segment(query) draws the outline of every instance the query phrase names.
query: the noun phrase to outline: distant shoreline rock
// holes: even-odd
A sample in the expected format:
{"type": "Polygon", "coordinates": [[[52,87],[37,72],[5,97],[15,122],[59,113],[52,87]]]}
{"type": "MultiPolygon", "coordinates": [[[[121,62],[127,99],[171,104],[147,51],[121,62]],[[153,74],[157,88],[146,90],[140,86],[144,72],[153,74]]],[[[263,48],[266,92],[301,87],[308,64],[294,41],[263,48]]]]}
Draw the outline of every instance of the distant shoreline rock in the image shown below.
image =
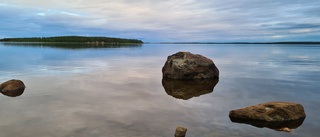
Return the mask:
{"type": "Polygon", "coordinates": [[[207,79],[218,78],[219,76],[219,71],[212,60],[198,54],[193,54],[189,52],[178,52],[168,57],[166,62],[162,69],[163,76],[164,78],[179,79],[207,79]]]}

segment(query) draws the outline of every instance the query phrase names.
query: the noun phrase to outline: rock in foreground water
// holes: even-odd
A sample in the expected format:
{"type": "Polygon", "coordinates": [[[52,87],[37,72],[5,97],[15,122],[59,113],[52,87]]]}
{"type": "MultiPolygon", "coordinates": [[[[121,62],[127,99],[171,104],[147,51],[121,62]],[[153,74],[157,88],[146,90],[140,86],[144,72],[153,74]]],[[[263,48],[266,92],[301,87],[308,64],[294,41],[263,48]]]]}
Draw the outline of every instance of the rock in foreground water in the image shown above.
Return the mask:
{"type": "Polygon", "coordinates": [[[176,126],[175,137],[185,137],[186,136],[187,128],[179,126],[177,128],[176,126]]]}
{"type": "Polygon", "coordinates": [[[290,129],[295,129],[299,127],[303,122],[306,116],[304,109],[302,105],[296,103],[286,102],[267,102],[269,103],[258,104],[260,105],[251,106],[235,110],[231,110],[229,114],[229,116],[232,122],[249,124],[260,128],[265,127],[273,129],[279,131],[289,132],[292,130],[290,129]]]}
{"type": "Polygon", "coordinates": [[[218,78],[219,76],[219,71],[212,60],[205,57],[201,55],[195,54],[193,54],[189,52],[179,52],[168,57],[166,61],[164,67],[162,69],[163,77],[167,78],[178,79],[201,79],[218,78]]]}
{"type": "Polygon", "coordinates": [[[23,93],[25,89],[25,85],[24,84],[21,80],[17,80],[13,79],[14,80],[10,80],[5,82],[0,85],[0,92],[3,94],[7,96],[14,97],[19,96],[23,93]]]}
{"type": "Polygon", "coordinates": [[[229,114],[230,119],[231,118],[246,119],[256,120],[269,121],[288,121],[301,119],[306,117],[303,106],[300,104],[288,102],[269,102],[267,103],[260,104],[253,106],[251,106],[235,110],[231,110],[229,114]]]}

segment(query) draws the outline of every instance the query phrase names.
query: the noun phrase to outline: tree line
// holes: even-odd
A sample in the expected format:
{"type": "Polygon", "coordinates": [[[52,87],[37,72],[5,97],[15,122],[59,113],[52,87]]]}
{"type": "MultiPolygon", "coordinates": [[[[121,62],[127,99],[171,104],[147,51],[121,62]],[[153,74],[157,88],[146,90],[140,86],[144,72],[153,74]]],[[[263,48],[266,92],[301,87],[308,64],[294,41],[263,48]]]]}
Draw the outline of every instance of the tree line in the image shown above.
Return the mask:
{"type": "Polygon", "coordinates": [[[95,37],[77,36],[57,36],[55,37],[36,37],[18,38],[6,38],[0,39],[0,41],[5,42],[65,42],[70,43],[68,42],[79,43],[88,43],[88,44],[92,43],[96,43],[96,44],[100,43],[104,43],[108,44],[111,43],[115,44],[120,43],[144,43],[140,40],[134,39],[114,38],[110,37],[95,37]]]}

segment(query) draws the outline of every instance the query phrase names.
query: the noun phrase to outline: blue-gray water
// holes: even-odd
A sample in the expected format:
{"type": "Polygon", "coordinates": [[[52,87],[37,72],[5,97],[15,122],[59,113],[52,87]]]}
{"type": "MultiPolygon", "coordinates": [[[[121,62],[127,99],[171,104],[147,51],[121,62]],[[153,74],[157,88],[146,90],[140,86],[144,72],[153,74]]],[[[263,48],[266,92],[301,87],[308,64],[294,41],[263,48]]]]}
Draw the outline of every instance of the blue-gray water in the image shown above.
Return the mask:
{"type": "Polygon", "coordinates": [[[320,101],[320,45],[266,45],[198,44],[146,44],[139,46],[134,46],[103,48],[82,48],[84,49],[37,46],[28,46],[0,43],[0,83],[13,78],[23,80],[27,87],[24,93],[16,98],[0,95],[0,137],[127,137],[173,137],[175,126],[184,126],[188,128],[187,137],[302,137],[319,137],[320,113],[319,109],[320,101]],[[162,85],[162,75],[161,70],[168,56],[179,51],[187,51],[205,56],[213,60],[220,71],[220,79],[213,92],[186,100],[177,99],[167,94],[162,85]],[[307,117],[302,125],[290,133],[281,132],[266,128],[259,128],[244,124],[232,123],[228,116],[230,110],[270,101],[287,101],[300,103],[304,106],[307,117]]]}

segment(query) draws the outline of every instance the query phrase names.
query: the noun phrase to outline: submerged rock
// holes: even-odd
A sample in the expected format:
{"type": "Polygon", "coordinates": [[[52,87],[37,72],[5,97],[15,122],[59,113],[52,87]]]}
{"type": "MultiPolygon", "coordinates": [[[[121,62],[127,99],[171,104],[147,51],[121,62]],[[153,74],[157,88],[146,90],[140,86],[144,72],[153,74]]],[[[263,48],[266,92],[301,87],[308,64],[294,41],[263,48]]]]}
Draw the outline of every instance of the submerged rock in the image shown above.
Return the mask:
{"type": "Polygon", "coordinates": [[[218,82],[219,81],[218,77],[217,79],[205,79],[185,80],[180,80],[165,78],[162,79],[162,84],[167,94],[176,98],[179,99],[187,100],[193,97],[196,97],[213,92],[214,88],[218,82]]]}
{"type": "Polygon", "coordinates": [[[195,54],[193,54],[189,52],[179,52],[168,57],[166,61],[164,67],[162,69],[163,77],[167,78],[176,79],[203,79],[218,78],[219,76],[219,71],[212,60],[205,57],[201,55],[195,54]]]}
{"type": "Polygon", "coordinates": [[[24,84],[21,80],[17,80],[14,79],[7,81],[1,84],[0,87],[0,92],[5,95],[7,96],[14,97],[22,95],[24,91],[26,86],[24,84]]]}
{"type": "Polygon", "coordinates": [[[303,106],[300,104],[288,102],[269,102],[267,103],[260,104],[253,106],[251,106],[235,110],[231,110],[229,114],[229,116],[232,122],[249,124],[260,128],[265,127],[280,131],[290,132],[292,128],[293,129],[298,128],[303,122],[306,116],[304,110],[303,106]]]}

